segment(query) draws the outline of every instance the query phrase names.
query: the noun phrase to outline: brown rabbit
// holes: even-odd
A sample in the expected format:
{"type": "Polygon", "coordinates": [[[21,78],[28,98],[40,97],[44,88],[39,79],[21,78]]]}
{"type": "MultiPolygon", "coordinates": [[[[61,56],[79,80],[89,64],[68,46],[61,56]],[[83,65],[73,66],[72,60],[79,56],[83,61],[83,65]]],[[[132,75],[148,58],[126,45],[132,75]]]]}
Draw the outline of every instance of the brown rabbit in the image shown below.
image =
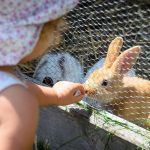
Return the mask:
{"type": "Polygon", "coordinates": [[[141,122],[145,121],[145,124],[150,127],[150,120],[147,119],[150,117],[150,81],[142,79],[142,78],[126,76],[124,74],[128,72],[133,66],[136,62],[137,59],[140,52],[140,47],[138,46],[133,47],[125,51],[121,54],[119,56],[119,52],[122,46],[123,40],[121,37],[116,37],[112,42],[109,47],[105,63],[103,67],[99,69],[94,71],[89,77],[84,84],[85,89],[88,96],[88,97],[96,99],[103,103],[109,103],[109,105],[114,106],[114,114],[118,115],[128,120],[133,121],[137,121],[141,122]]]}

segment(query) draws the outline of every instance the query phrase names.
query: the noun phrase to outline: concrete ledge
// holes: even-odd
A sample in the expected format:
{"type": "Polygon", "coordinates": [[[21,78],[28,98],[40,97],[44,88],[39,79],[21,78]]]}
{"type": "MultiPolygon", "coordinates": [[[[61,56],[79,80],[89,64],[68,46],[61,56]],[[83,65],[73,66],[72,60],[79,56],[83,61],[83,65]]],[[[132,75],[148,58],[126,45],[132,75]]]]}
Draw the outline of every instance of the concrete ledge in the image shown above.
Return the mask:
{"type": "MultiPolygon", "coordinates": [[[[42,108],[40,113],[40,117],[38,130],[37,135],[37,142],[44,142],[48,148],[46,149],[55,150],[108,150],[106,149],[113,150],[135,150],[138,148],[135,144],[145,149],[149,149],[150,148],[147,142],[150,142],[149,136],[149,132],[142,129],[142,130],[146,140],[143,145],[138,145],[141,144],[141,137],[145,138],[143,135],[135,135],[134,131],[130,131],[125,125],[127,123],[122,119],[117,121],[122,123],[124,126],[120,127],[116,126],[113,118],[106,113],[105,116],[109,116],[113,121],[106,122],[106,117],[104,121],[104,118],[104,111],[100,111],[100,115],[93,111],[87,111],[81,103],[81,106],[77,105],[71,105],[67,107],[56,107],[42,108]],[[124,137],[130,139],[131,136],[136,140],[130,141],[134,143],[134,145],[118,137],[119,133],[121,137],[124,137]],[[103,130],[106,129],[107,131],[103,130]],[[117,136],[114,135],[117,134],[117,136]]],[[[132,128],[133,130],[133,125],[132,128]]]]}

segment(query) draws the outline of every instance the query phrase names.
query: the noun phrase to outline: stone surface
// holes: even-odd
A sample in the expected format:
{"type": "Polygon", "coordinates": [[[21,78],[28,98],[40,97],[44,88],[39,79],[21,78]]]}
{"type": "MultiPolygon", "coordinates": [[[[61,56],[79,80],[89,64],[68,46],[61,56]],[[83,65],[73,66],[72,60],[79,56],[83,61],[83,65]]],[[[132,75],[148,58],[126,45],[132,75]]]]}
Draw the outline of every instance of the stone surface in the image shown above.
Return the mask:
{"type": "MultiPolygon", "coordinates": [[[[37,135],[37,141],[39,142],[43,141],[47,143],[49,148],[45,149],[45,150],[49,149],[50,150],[135,150],[138,148],[137,147],[103,130],[89,123],[88,120],[87,114],[86,113],[86,117],[78,112],[76,111],[72,111],[72,113],[70,113],[60,108],[56,107],[50,107],[48,108],[42,108],[40,113],[40,117],[38,130],[37,135]]],[[[42,150],[41,148],[37,150],[42,150]]]]}

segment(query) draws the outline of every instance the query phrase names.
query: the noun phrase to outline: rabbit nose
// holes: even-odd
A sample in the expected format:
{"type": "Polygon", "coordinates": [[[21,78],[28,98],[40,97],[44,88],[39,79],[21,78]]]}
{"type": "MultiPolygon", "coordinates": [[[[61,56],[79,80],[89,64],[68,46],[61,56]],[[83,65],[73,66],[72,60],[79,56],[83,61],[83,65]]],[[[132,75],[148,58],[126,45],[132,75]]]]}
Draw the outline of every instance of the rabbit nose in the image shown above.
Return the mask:
{"type": "Polygon", "coordinates": [[[91,87],[86,86],[84,87],[85,89],[85,94],[90,95],[91,94],[95,94],[95,90],[90,88],[91,87]]]}
{"type": "Polygon", "coordinates": [[[88,90],[85,90],[85,94],[88,94],[88,90]]]}
{"type": "Polygon", "coordinates": [[[89,93],[88,92],[88,90],[85,90],[85,94],[89,93]]]}
{"type": "Polygon", "coordinates": [[[89,89],[87,92],[87,96],[89,94],[90,95],[94,95],[95,93],[96,92],[92,89],[89,89]]]}
{"type": "Polygon", "coordinates": [[[86,85],[84,83],[83,85],[85,93],[86,94],[88,94],[88,89],[86,85]]]}

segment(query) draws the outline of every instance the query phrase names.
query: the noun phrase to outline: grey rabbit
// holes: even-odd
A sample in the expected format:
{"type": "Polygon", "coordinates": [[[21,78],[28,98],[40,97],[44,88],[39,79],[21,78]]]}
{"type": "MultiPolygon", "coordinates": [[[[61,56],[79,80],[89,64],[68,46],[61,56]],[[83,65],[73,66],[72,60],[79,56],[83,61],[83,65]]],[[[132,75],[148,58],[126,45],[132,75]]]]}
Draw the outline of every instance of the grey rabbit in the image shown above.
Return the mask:
{"type": "Polygon", "coordinates": [[[63,53],[48,53],[44,55],[43,56],[39,62],[35,70],[33,77],[42,83],[49,84],[47,85],[53,86],[56,82],[61,81],[68,81],[82,83],[84,77],[83,68],[79,61],[70,54],[66,52],[61,52],[63,53]]]}

